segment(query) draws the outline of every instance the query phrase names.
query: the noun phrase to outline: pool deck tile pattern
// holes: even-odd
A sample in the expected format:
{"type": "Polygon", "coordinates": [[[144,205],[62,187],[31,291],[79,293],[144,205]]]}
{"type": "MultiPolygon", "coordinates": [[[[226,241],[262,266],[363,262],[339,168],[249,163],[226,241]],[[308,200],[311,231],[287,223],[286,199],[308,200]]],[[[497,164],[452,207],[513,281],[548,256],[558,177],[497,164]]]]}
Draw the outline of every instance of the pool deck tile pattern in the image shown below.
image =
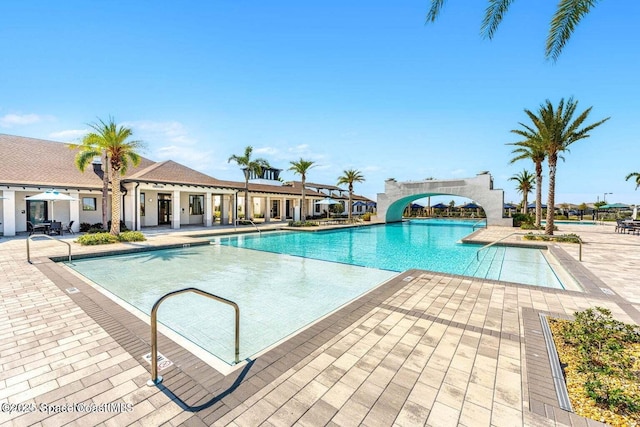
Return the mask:
{"type": "MultiPolygon", "coordinates": [[[[66,249],[56,241],[31,241],[32,264],[26,262],[25,237],[0,238],[0,405],[0,425],[30,426],[93,425],[111,426],[200,425],[262,426],[335,426],[428,425],[433,426],[602,425],[558,408],[538,313],[566,316],[589,307],[605,306],[621,321],[640,323],[640,293],[636,287],[640,266],[640,237],[614,233],[613,226],[562,226],[559,232],[575,232],[583,238],[583,262],[578,263],[578,245],[554,245],[553,251],[585,282],[585,292],[563,291],[415,270],[405,272],[229,375],[220,374],[166,337],[160,337],[159,350],[175,364],[160,373],[166,378],[160,387],[148,387],[149,366],[140,356],[149,352],[149,326],[48,257],[65,255],[66,249]],[[104,411],[89,412],[83,402],[130,404],[104,411]],[[66,412],[46,413],[45,405],[53,410],[72,409],[66,412]]],[[[148,231],[148,242],[85,248],[72,243],[74,254],[195,242],[193,237],[204,232],[195,228],[172,232],[164,230],[148,231]]],[[[491,228],[476,232],[470,239],[492,242],[511,233],[513,229],[491,228]]],[[[518,243],[520,235],[505,239],[518,243]]]]}

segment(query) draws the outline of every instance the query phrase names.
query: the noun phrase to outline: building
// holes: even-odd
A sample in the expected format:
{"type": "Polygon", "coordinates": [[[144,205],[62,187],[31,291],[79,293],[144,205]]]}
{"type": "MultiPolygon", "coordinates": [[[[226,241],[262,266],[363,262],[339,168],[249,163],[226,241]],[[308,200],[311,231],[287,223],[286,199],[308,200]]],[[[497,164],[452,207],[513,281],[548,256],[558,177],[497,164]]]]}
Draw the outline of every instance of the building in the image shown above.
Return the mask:
{"type": "MultiPolygon", "coordinates": [[[[27,230],[27,220],[34,224],[50,219],[67,224],[73,221],[73,230],[78,231],[82,223],[93,224],[102,222],[102,179],[104,166],[98,158],[82,173],[76,167],[74,161],[77,152],[69,144],[24,137],[0,134],[0,234],[11,236],[27,230]],[[24,198],[50,189],[55,189],[70,196],[75,200],[50,202],[24,198]]],[[[173,161],[156,162],[143,157],[140,166],[130,169],[121,181],[122,199],[121,219],[129,229],[136,230],[154,226],[166,226],[176,229],[186,225],[198,225],[210,227],[232,223],[243,216],[245,183],[219,180],[173,161]]],[[[266,169],[261,177],[251,176],[248,187],[251,211],[246,216],[268,222],[296,220],[300,219],[301,183],[296,181],[284,183],[279,180],[279,169],[266,169]]],[[[305,194],[308,216],[316,212],[315,202],[331,194],[345,202],[345,191],[337,187],[308,185],[305,194]]],[[[372,203],[367,199],[357,195],[354,200],[372,203]]]]}

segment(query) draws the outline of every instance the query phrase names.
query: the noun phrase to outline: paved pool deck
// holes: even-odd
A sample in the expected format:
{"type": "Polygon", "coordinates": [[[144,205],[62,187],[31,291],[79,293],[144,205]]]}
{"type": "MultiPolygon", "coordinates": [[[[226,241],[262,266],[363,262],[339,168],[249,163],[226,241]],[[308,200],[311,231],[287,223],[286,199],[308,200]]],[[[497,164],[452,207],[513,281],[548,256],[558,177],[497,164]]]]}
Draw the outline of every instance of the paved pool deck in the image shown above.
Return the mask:
{"type": "MultiPolygon", "coordinates": [[[[149,325],[48,257],[66,255],[66,244],[40,239],[31,242],[32,263],[26,262],[26,236],[0,239],[0,425],[30,426],[95,425],[111,426],[202,425],[261,426],[383,426],[387,425],[474,426],[563,425],[592,426],[600,424],[559,409],[539,320],[540,312],[563,317],[593,306],[608,307],[620,321],[640,323],[640,294],[637,276],[640,271],[640,236],[615,233],[612,225],[581,226],[560,224],[558,233],[576,233],[584,240],[581,263],[577,244],[552,244],[551,250],[585,284],[585,292],[555,290],[417,270],[407,271],[230,374],[223,375],[163,335],[158,348],[174,364],[160,372],[165,379],[160,387],[147,387],[150,365],[141,357],[149,352],[149,325]]],[[[208,229],[193,228],[180,230],[147,230],[148,242],[81,248],[69,235],[61,239],[70,243],[73,255],[153,246],[194,244],[208,229]]],[[[498,227],[479,230],[470,237],[474,241],[495,241],[515,231],[498,227]]],[[[521,237],[513,234],[504,241],[521,242],[521,237]]]]}

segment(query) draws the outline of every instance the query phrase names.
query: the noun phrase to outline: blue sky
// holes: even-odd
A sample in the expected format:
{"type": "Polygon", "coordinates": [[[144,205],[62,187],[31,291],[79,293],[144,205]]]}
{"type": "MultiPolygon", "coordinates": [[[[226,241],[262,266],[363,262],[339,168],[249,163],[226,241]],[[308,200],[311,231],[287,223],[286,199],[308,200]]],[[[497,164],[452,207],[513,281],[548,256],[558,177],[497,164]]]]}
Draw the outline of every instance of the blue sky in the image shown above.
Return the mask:
{"type": "MultiPolygon", "coordinates": [[[[308,181],[335,184],[344,169],[359,169],[367,179],[354,190],[371,198],[384,190],[384,179],[408,180],[465,178],[487,169],[494,177],[495,187],[505,189],[505,201],[520,201],[510,177],[532,164],[523,161],[512,165],[509,143],[519,139],[509,131],[528,121],[523,109],[535,110],[543,101],[572,97],[579,101],[579,111],[594,106],[589,121],[612,117],[588,138],[574,144],[557,171],[556,202],[580,203],[606,199],[611,202],[637,203],[640,198],[634,182],[624,180],[627,173],[640,171],[637,149],[640,128],[639,1],[601,1],[579,26],[556,64],[544,59],[544,42],[555,2],[515,1],[492,42],[478,35],[486,1],[449,1],[437,23],[425,25],[429,1],[308,2],[290,1],[259,2],[242,0],[233,2],[69,1],[12,1],[0,3],[0,133],[72,142],[88,131],[87,123],[111,116],[134,130],[134,137],[148,143],[144,156],[157,161],[171,159],[221,179],[243,181],[237,165],[226,161],[233,154],[242,154],[247,145],[277,168],[288,169],[290,161],[302,158],[318,163],[308,174],[308,181]]],[[[300,179],[286,170],[283,179],[300,179]]],[[[547,181],[542,190],[546,200],[547,181]]]]}

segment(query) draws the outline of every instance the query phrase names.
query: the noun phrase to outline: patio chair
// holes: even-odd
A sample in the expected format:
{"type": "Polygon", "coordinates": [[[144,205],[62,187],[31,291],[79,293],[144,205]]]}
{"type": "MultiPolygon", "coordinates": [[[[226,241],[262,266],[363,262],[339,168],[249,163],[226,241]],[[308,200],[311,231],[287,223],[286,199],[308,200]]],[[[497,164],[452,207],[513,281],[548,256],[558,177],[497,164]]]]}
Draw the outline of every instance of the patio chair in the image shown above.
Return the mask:
{"type": "Polygon", "coordinates": [[[50,223],[49,232],[48,234],[51,235],[56,234],[61,236],[63,233],[62,225],[61,222],[55,221],[50,223]]]}
{"type": "Polygon", "coordinates": [[[41,233],[45,234],[47,231],[47,226],[43,224],[39,224],[35,225],[30,221],[27,221],[27,230],[30,236],[31,235],[37,233],[41,233]]]}
{"type": "Polygon", "coordinates": [[[75,234],[72,228],[74,221],[75,220],[73,220],[69,222],[69,224],[63,227],[63,231],[66,232],[73,234],[75,234]]]}
{"type": "Polygon", "coordinates": [[[630,223],[626,221],[619,219],[616,222],[616,226],[614,231],[620,233],[629,233],[634,231],[634,226],[630,223]]]}

